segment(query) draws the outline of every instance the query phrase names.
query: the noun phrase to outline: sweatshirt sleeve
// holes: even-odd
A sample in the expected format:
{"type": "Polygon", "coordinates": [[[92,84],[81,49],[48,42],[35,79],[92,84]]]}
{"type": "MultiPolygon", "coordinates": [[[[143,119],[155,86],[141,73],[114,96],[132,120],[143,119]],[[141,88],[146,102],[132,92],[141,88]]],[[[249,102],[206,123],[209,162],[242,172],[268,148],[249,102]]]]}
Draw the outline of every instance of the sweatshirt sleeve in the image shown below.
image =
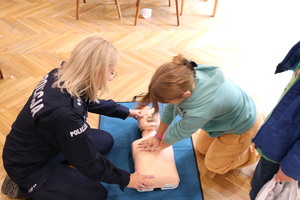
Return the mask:
{"type": "Polygon", "coordinates": [[[163,112],[161,119],[161,121],[165,123],[166,124],[171,124],[174,119],[176,114],[175,111],[175,106],[171,104],[167,104],[164,109],[163,112]]]}
{"type": "Polygon", "coordinates": [[[101,100],[101,98],[99,103],[92,102],[88,103],[88,111],[94,113],[104,115],[111,117],[115,117],[123,119],[125,119],[128,117],[129,113],[129,109],[126,107],[120,104],[119,104],[112,100],[101,100]]]}
{"type": "Polygon", "coordinates": [[[171,145],[175,143],[176,142],[189,137],[205,124],[206,124],[208,120],[204,118],[189,116],[184,116],[182,119],[172,126],[170,126],[168,130],[166,132],[164,137],[164,141],[169,145],[171,145]]]}

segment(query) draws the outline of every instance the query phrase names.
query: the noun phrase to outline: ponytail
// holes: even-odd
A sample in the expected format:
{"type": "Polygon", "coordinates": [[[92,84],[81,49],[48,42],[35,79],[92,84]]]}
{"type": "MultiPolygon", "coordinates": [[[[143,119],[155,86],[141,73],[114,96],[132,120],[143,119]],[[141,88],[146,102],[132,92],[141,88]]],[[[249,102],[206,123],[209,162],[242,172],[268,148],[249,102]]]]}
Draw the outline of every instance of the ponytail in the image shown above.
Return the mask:
{"type": "Polygon", "coordinates": [[[173,62],[166,63],[159,67],[154,74],[149,85],[148,89],[148,93],[143,97],[142,102],[139,102],[139,106],[143,107],[151,103],[154,108],[154,113],[159,112],[159,108],[158,103],[167,103],[171,100],[180,99],[184,93],[184,92],[193,90],[194,83],[195,69],[194,69],[197,65],[195,62],[185,59],[181,53],[173,58],[173,62]]]}

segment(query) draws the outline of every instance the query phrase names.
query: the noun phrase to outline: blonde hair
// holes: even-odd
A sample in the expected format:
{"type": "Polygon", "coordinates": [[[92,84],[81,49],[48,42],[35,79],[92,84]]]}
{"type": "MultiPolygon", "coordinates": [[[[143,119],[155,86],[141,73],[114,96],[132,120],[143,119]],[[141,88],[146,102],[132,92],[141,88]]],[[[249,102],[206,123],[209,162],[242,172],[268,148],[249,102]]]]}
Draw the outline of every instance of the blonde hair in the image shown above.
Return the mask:
{"type": "Polygon", "coordinates": [[[191,62],[184,58],[183,55],[179,54],[173,58],[173,62],[166,63],[159,67],[154,74],[151,80],[150,84],[148,88],[148,92],[143,98],[139,105],[141,107],[145,106],[151,103],[154,108],[156,114],[159,110],[158,102],[165,103],[171,101],[169,100],[174,100],[181,99],[186,91],[192,91],[194,83],[194,72],[195,74],[194,68],[196,64],[191,62]]]}
{"type": "Polygon", "coordinates": [[[108,91],[108,70],[109,66],[116,64],[119,59],[119,55],[117,51],[113,45],[109,42],[105,40],[98,36],[90,36],[79,43],[74,49],[69,60],[61,67],[55,75],[57,80],[54,82],[53,87],[61,88],[61,90],[65,89],[71,96],[74,96],[82,100],[90,100],[94,102],[98,102],[98,95],[99,85],[101,86],[101,90],[100,95],[108,91]]]}

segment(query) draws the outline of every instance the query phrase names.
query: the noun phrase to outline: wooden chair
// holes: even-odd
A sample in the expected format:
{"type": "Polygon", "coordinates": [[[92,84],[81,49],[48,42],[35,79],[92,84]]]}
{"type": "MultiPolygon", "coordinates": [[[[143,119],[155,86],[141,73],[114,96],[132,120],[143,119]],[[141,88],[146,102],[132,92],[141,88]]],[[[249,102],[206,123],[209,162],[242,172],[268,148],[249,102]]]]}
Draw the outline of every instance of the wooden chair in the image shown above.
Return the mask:
{"type": "Polygon", "coordinates": [[[0,79],[5,79],[5,76],[3,70],[2,63],[0,63],[0,79]]]}
{"type": "MultiPolygon", "coordinates": [[[[136,14],[134,24],[135,27],[137,23],[137,22],[140,12],[141,0],[137,0],[137,6],[136,4],[137,9],[136,10],[136,14]]],[[[178,0],[175,0],[176,8],[177,22],[177,26],[181,25],[180,24],[179,17],[179,15],[178,0]]],[[[169,6],[171,6],[171,4],[170,0],[169,1],[169,6]]]]}
{"type": "MultiPolygon", "coordinates": [[[[215,0],[213,12],[214,13],[210,16],[214,17],[216,13],[218,2],[218,0],[215,0]]],[[[184,14],[183,13],[184,5],[184,0],[182,0],[181,5],[181,10],[180,15],[184,14]]]]}
{"type": "MultiPolygon", "coordinates": [[[[120,7],[119,0],[115,0],[115,3],[117,8],[119,19],[122,19],[121,11],[120,7]]],[[[77,0],[76,5],[76,20],[79,20],[79,8],[80,0],[77,0]]],[[[83,0],[84,3],[86,3],[86,0],[83,0]]]]}
{"type": "MultiPolygon", "coordinates": [[[[137,6],[135,20],[134,25],[138,24],[137,23],[137,20],[140,13],[141,0],[137,0],[137,3],[136,8],[137,6]]],[[[176,6],[177,22],[177,26],[181,25],[180,24],[179,18],[178,7],[178,0],[175,0],[176,6]]],[[[213,12],[211,16],[214,17],[216,13],[218,2],[218,0],[215,0],[213,12]]],[[[181,3],[181,8],[180,15],[184,14],[183,13],[184,5],[184,0],[182,0],[181,3]]],[[[171,0],[169,0],[169,8],[171,5],[171,0]]]]}

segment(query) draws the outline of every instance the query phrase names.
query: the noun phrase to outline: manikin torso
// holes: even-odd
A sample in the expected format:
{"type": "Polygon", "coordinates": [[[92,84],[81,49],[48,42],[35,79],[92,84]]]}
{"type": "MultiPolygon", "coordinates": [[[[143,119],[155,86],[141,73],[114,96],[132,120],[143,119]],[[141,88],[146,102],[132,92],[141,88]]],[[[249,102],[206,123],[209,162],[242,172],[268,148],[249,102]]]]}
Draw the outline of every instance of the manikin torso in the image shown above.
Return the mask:
{"type": "Polygon", "coordinates": [[[148,107],[144,107],[141,111],[144,116],[145,117],[138,120],[138,125],[142,133],[142,138],[137,140],[132,143],[132,154],[136,171],[138,170],[140,174],[153,175],[156,177],[148,180],[154,184],[153,188],[147,189],[139,190],[140,192],[149,191],[153,191],[153,189],[158,188],[162,190],[173,189],[177,188],[180,180],[175,163],[173,147],[171,146],[160,151],[141,151],[138,146],[141,141],[145,139],[155,135],[160,121],[159,115],[152,116],[153,114],[153,109],[148,107]]]}

